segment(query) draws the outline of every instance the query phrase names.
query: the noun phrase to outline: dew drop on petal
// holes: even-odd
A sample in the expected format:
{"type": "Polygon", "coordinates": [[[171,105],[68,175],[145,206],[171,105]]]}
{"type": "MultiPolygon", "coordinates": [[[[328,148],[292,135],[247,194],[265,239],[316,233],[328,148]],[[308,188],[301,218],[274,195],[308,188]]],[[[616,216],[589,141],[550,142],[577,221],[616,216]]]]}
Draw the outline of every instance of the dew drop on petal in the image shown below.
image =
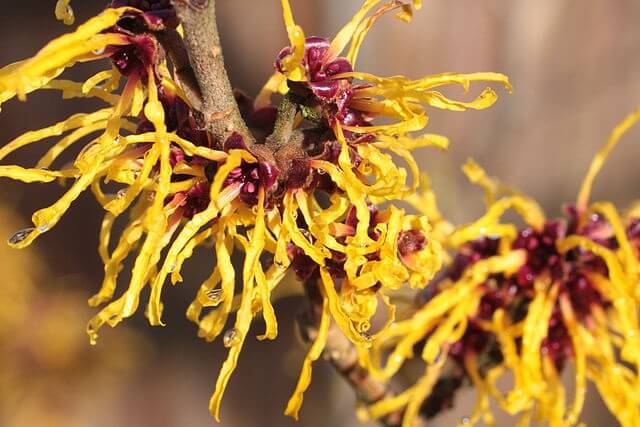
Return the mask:
{"type": "Polygon", "coordinates": [[[338,350],[333,350],[328,354],[330,355],[330,359],[335,361],[338,360],[342,359],[342,352],[338,350]]]}
{"type": "Polygon", "coordinates": [[[208,291],[207,291],[206,295],[213,305],[217,305],[221,303],[223,299],[224,293],[223,289],[217,288],[219,289],[212,289],[208,291]]]}
{"type": "Polygon", "coordinates": [[[10,245],[14,245],[18,244],[22,242],[30,236],[35,230],[36,229],[32,227],[30,228],[26,228],[18,231],[11,236],[8,241],[10,245]]]}
{"type": "Polygon", "coordinates": [[[174,262],[170,265],[169,264],[168,271],[169,273],[173,273],[176,269],[177,268],[177,264],[178,263],[174,262]]]}
{"type": "Polygon", "coordinates": [[[326,173],[326,171],[324,169],[320,168],[318,170],[317,168],[317,173],[321,175],[327,174],[326,173]]]}
{"type": "Polygon", "coordinates": [[[123,189],[122,189],[117,192],[116,197],[117,199],[121,199],[125,197],[126,193],[127,192],[123,189]]]}
{"type": "Polygon", "coordinates": [[[224,333],[223,340],[223,345],[227,348],[229,348],[239,344],[241,340],[240,335],[237,329],[236,328],[232,328],[228,330],[224,333]]]}
{"type": "Polygon", "coordinates": [[[43,233],[47,232],[48,231],[50,227],[49,224],[43,224],[37,228],[38,232],[43,233]]]}
{"type": "Polygon", "coordinates": [[[463,418],[462,416],[461,423],[464,425],[469,425],[471,422],[470,418],[468,416],[464,416],[463,418]]]}

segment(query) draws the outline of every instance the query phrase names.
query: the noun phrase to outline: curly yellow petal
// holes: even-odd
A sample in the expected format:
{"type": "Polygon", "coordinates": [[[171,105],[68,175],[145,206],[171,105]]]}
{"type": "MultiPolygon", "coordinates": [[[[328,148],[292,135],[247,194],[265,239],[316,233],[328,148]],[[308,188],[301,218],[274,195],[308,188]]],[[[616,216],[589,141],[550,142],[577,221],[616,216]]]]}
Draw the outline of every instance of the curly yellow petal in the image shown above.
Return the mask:
{"type": "Polygon", "coordinates": [[[323,301],[321,317],[316,338],[304,359],[303,366],[294,392],[287,404],[285,411],[285,415],[290,416],[297,420],[300,409],[302,405],[304,393],[311,383],[312,371],[312,365],[321,355],[327,341],[330,323],[330,313],[329,304],[326,298],[323,301]]]}

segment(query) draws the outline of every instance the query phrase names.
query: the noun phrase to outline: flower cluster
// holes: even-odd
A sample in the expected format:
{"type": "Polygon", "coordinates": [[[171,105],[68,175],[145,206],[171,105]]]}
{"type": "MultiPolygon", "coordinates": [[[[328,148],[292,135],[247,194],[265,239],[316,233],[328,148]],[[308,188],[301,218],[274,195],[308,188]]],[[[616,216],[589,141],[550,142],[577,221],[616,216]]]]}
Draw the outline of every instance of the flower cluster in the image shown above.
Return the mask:
{"type": "MultiPolygon", "coordinates": [[[[500,82],[510,89],[506,76],[494,73],[444,74],[413,81],[402,77],[384,78],[353,71],[359,47],[372,24],[386,11],[399,10],[401,19],[409,19],[413,7],[398,1],[386,2],[372,13],[379,0],[368,0],[333,40],[306,37],[295,23],[289,3],[283,0],[284,16],[291,44],[277,56],[276,72],[255,102],[239,93],[235,100],[252,135],[235,132],[220,141],[202,127],[198,113],[171,70],[157,33],[179,29],[177,15],[167,0],[147,1],[115,1],[104,12],[42,48],[33,58],[0,69],[0,103],[42,89],[61,90],[64,98],[97,97],[107,105],[96,112],[78,114],[46,128],[28,132],[0,148],[0,161],[15,151],[52,137],[61,137],[32,169],[13,165],[0,166],[0,176],[27,182],[73,181],[56,203],[33,214],[33,226],[13,234],[8,243],[22,249],[53,228],[82,193],[91,191],[104,210],[99,249],[105,272],[101,289],[88,302],[93,306],[105,305],[86,327],[92,343],[103,325],[114,326],[137,311],[144,288],[151,288],[146,313],[151,325],[162,325],[162,290],[168,278],[173,284],[180,283],[182,266],[198,248],[210,248],[215,256],[214,268],[189,307],[186,316],[198,325],[200,336],[210,341],[221,335],[229,353],[217,381],[210,407],[217,419],[222,396],[236,365],[254,317],[263,317],[266,329],[259,339],[276,339],[278,329],[272,294],[289,271],[314,285],[322,300],[322,318],[317,338],[306,357],[299,382],[285,412],[296,417],[311,376],[311,364],[322,352],[332,320],[363,353],[394,322],[394,311],[386,292],[403,287],[424,288],[441,266],[442,251],[426,215],[410,215],[393,205],[383,208],[380,203],[409,197],[418,186],[418,167],[410,152],[424,146],[447,147],[447,139],[437,135],[410,136],[427,125],[427,106],[457,111],[488,108],[498,97],[491,88],[469,103],[450,100],[433,88],[454,83],[467,87],[474,81],[500,82]],[[110,59],[112,68],[78,82],[62,79],[61,74],[74,63],[110,59]],[[285,94],[281,106],[287,103],[295,110],[286,141],[274,140],[281,108],[270,105],[271,95],[278,90],[285,94]],[[134,259],[128,288],[116,297],[119,276],[128,258],[134,259]],[[380,302],[387,304],[387,323],[374,334],[371,321],[380,302]],[[68,148],[86,143],[73,162],[56,169],[68,148]],[[404,159],[414,177],[409,185],[407,170],[395,164],[392,153],[404,159]],[[235,251],[245,256],[240,270],[231,263],[235,251]],[[125,226],[116,240],[112,235],[117,221],[125,226]],[[376,124],[377,117],[395,119],[393,124],[376,124]],[[338,55],[351,43],[350,51],[344,59],[338,55]],[[240,294],[236,294],[236,281],[242,282],[240,294]],[[235,312],[234,325],[226,326],[235,312]]],[[[74,21],[68,0],[59,0],[56,15],[68,24],[74,21]]]]}
{"type": "Polygon", "coordinates": [[[589,381],[594,383],[605,403],[623,426],[636,426],[640,411],[638,385],[640,378],[640,331],[638,279],[640,265],[639,214],[636,206],[623,216],[608,202],[589,203],[588,198],[593,181],[609,153],[627,129],[640,119],[639,109],[617,127],[607,144],[596,157],[584,182],[577,204],[568,206],[566,220],[548,220],[534,201],[511,190],[505,190],[474,163],[468,163],[464,169],[472,181],[480,183],[487,192],[487,213],[476,222],[460,227],[448,236],[447,243],[457,251],[444,275],[430,285],[421,302],[423,306],[412,316],[393,325],[382,334],[367,357],[372,371],[378,377],[391,378],[418,349],[427,366],[424,378],[397,398],[378,402],[361,413],[366,418],[376,418],[406,406],[404,425],[409,425],[418,414],[432,417],[452,404],[456,390],[466,383],[473,384],[478,395],[474,413],[462,419],[462,424],[471,425],[481,421],[488,425],[494,425],[490,399],[511,415],[519,414],[521,425],[543,421],[555,426],[570,426],[578,423],[589,381]],[[568,363],[574,364],[575,384],[573,401],[566,405],[566,392],[560,377],[568,363]],[[515,209],[525,224],[524,228],[500,221],[507,209],[515,209]],[[507,373],[514,379],[512,389],[505,395],[496,384],[507,373]]]}

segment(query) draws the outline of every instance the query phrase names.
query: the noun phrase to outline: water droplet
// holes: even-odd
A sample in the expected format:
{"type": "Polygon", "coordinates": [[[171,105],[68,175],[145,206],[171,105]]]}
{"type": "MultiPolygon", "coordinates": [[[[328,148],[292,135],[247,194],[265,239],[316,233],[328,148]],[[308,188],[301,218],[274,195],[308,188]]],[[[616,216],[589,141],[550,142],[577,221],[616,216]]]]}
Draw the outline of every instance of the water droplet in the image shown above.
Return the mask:
{"type": "Polygon", "coordinates": [[[463,416],[465,417],[462,417],[461,422],[463,425],[467,425],[471,423],[471,419],[467,416],[463,416]]]}
{"type": "Polygon", "coordinates": [[[118,145],[120,142],[120,136],[116,136],[113,140],[113,144],[118,145]]]}
{"type": "Polygon", "coordinates": [[[325,170],[321,168],[319,168],[318,170],[317,168],[317,173],[321,175],[322,175],[326,174],[326,170],[325,170]]]}
{"type": "Polygon", "coordinates": [[[341,359],[342,357],[342,353],[338,350],[332,350],[330,353],[330,359],[336,361],[341,359]]]}
{"type": "Polygon", "coordinates": [[[258,215],[258,206],[256,205],[251,208],[251,210],[254,215],[258,215]]]}
{"type": "Polygon", "coordinates": [[[20,230],[13,234],[8,240],[9,244],[14,245],[18,244],[22,242],[30,236],[35,230],[35,228],[26,228],[21,230],[20,230]]]}
{"type": "Polygon", "coordinates": [[[126,191],[123,189],[122,189],[117,192],[116,197],[117,199],[121,199],[125,197],[126,195],[126,191]]]}
{"type": "Polygon", "coordinates": [[[168,271],[169,273],[173,273],[176,269],[177,268],[177,264],[178,263],[174,262],[170,265],[169,264],[168,271]]]}
{"type": "Polygon", "coordinates": [[[213,305],[217,305],[221,303],[223,299],[224,295],[224,291],[223,290],[218,288],[219,289],[212,289],[208,291],[207,291],[206,295],[213,305]]]}
{"type": "Polygon", "coordinates": [[[48,231],[50,227],[49,228],[49,224],[44,224],[40,226],[36,229],[41,233],[44,233],[48,231]]]}
{"type": "Polygon", "coordinates": [[[105,53],[105,49],[104,47],[102,48],[93,50],[93,53],[97,55],[101,55],[105,53]]]}
{"type": "Polygon", "coordinates": [[[239,333],[236,328],[231,328],[225,332],[223,339],[223,345],[227,348],[229,348],[239,344],[241,340],[241,338],[239,333]]]}

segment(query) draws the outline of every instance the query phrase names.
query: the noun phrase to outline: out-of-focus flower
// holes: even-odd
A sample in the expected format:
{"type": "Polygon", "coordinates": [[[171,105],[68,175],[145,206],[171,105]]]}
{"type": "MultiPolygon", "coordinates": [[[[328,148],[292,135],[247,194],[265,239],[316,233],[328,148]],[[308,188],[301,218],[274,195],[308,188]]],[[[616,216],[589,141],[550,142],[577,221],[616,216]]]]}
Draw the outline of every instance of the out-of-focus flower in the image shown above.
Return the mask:
{"type": "MultiPolygon", "coordinates": [[[[120,330],[114,335],[109,352],[90,351],[81,329],[74,327],[85,320],[88,312],[82,305],[82,297],[76,292],[66,289],[51,289],[56,284],[55,275],[44,263],[41,256],[35,253],[20,255],[4,247],[0,249],[0,261],[3,267],[3,284],[0,288],[0,300],[4,302],[0,313],[0,396],[0,424],[9,427],[32,425],[61,426],[78,426],[86,423],[78,420],[78,413],[85,409],[86,403],[78,402],[78,389],[120,390],[125,377],[136,369],[146,347],[142,338],[125,329],[120,330]]],[[[0,232],[9,233],[17,224],[17,215],[5,206],[0,206],[0,232]]],[[[101,395],[102,402],[109,402],[108,393],[101,395]]]]}
{"type": "Polygon", "coordinates": [[[639,392],[640,348],[638,273],[640,269],[637,207],[622,217],[610,202],[588,203],[591,185],[609,153],[621,137],[640,117],[639,109],[617,127],[606,145],[594,159],[575,206],[567,208],[567,220],[547,220],[535,201],[501,187],[474,163],[466,164],[465,170],[470,178],[484,187],[487,195],[487,213],[476,222],[459,228],[449,237],[449,244],[458,250],[445,276],[429,286],[423,306],[411,317],[387,328],[373,345],[368,361],[374,375],[391,379],[418,348],[428,369],[425,377],[398,397],[376,403],[362,412],[364,418],[376,418],[406,406],[404,426],[409,426],[419,412],[431,417],[451,405],[456,391],[465,382],[472,383],[479,395],[474,413],[461,419],[461,424],[471,425],[481,420],[488,425],[494,425],[490,402],[492,397],[506,413],[521,415],[521,425],[528,425],[531,420],[555,426],[568,426],[578,424],[588,380],[594,383],[605,403],[623,426],[635,426],[640,415],[639,392]],[[571,404],[566,403],[566,391],[559,376],[570,361],[575,369],[575,391],[571,404]],[[524,228],[499,220],[508,209],[514,209],[526,224],[524,228]],[[514,384],[508,393],[503,394],[495,383],[506,373],[512,374],[514,384]]]}
{"type": "MultiPolygon", "coordinates": [[[[105,273],[101,289],[88,302],[93,306],[107,304],[88,324],[87,331],[93,343],[103,325],[115,326],[137,311],[144,288],[151,288],[146,313],[151,325],[162,325],[162,291],[168,277],[173,284],[180,282],[182,265],[199,248],[209,248],[216,257],[211,276],[201,285],[186,315],[199,326],[199,335],[209,341],[221,335],[230,352],[221,369],[210,404],[211,412],[219,419],[220,402],[255,317],[263,317],[266,329],[259,339],[276,339],[278,327],[271,294],[290,270],[313,283],[324,304],[319,334],[304,362],[300,380],[286,412],[296,417],[311,376],[311,364],[322,353],[330,321],[335,321],[348,338],[363,351],[395,318],[385,292],[407,285],[423,289],[441,266],[442,250],[438,239],[432,239],[428,215],[408,215],[397,207],[380,208],[382,202],[410,196],[418,184],[418,167],[410,151],[425,146],[447,147],[447,139],[438,135],[408,136],[426,125],[425,105],[458,110],[489,107],[497,97],[490,88],[472,103],[452,102],[432,88],[453,82],[467,86],[473,80],[499,81],[509,87],[506,77],[500,74],[442,75],[413,82],[402,78],[383,79],[350,71],[361,42],[373,22],[385,11],[397,9],[408,19],[412,7],[394,0],[367,17],[378,1],[369,0],[329,46],[323,39],[307,45],[301,30],[293,22],[289,2],[283,1],[285,20],[293,45],[291,52],[279,55],[280,73],[270,81],[255,103],[238,93],[238,105],[255,141],[236,132],[220,141],[200,128],[194,110],[173,77],[155,32],[176,27],[176,15],[167,1],[113,1],[114,5],[68,34],[53,41],[32,58],[0,69],[0,103],[42,89],[61,90],[64,98],[87,97],[102,99],[108,106],[95,112],[75,115],[49,127],[24,134],[0,148],[0,161],[19,149],[52,137],[64,136],[31,169],[14,165],[0,166],[0,176],[27,182],[73,181],[60,200],[32,215],[33,226],[16,232],[8,241],[12,247],[23,248],[54,227],[82,192],[90,190],[106,212],[100,232],[99,250],[105,273]],[[268,138],[276,126],[275,108],[266,102],[285,74],[291,82],[291,100],[296,101],[292,143],[282,147],[268,138]],[[109,58],[113,66],[80,83],[62,79],[60,74],[75,63],[109,58]],[[89,141],[71,164],[55,169],[65,151],[88,137],[89,141]],[[115,298],[118,278],[128,258],[134,259],[128,288],[115,298]],[[387,324],[374,334],[371,321],[380,303],[387,305],[387,324]],[[408,186],[406,169],[395,165],[391,153],[404,159],[415,178],[408,186]],[[377,116],[399,118],[395,125],[377,125],[371,121],[377,116]],[[236,251],[245,255],[241,269],[233,266],[232,257],[236,251]],[[336,57],[351,40],[352,48],[347,60],[336,57]],[[125,226],[116,240],[111,233],[118,221],[125,226]],[[363,79],[367,85],[353,85],[353,79],[363,79]],[[236,281],[241,282],[241,292],[236,295],[236,281]],[[233,328],[226,326],[235,313],[233,328]]],[[[57,18],[72,22],[68,1],[58,2],[57,18]]]]}

